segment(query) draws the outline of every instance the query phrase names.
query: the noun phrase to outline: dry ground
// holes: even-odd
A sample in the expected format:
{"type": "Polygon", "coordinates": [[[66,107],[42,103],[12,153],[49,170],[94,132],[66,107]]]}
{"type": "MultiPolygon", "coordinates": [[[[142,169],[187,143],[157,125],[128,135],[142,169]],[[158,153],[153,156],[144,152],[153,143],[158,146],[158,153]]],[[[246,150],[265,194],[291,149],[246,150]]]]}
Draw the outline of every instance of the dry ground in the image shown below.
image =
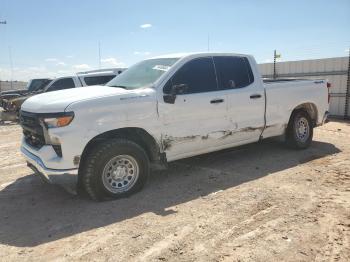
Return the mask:
{"type": "Polygon", "coordinates": [[[315,137],[311,148],[303,151],[296,151],[285,148],[281,142],[273,140],[183,160],[171,164],[169,170],[154,173],[143,191],[127,199],[100,203],[93,202],[70,195],[61,189],[44,183],[27,168],[19,152],[20,128],[16,125],[0,125],[0,261],[33,260],[37,261],[60,260],[105,261],[350,261],[350,123],[332,122],[315,130],[315,137]]]}

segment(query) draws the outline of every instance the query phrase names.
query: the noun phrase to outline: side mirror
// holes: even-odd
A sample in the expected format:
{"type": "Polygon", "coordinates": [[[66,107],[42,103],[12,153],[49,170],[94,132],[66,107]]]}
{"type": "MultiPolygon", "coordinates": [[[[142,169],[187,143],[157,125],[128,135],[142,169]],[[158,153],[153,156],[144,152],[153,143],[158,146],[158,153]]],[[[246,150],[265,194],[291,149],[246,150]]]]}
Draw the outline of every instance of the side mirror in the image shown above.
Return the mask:
{"type": "Polygon", "coordinates": [[[188,85],[186,84],[176,84],[178,85],[174,85],[171,87],[170,94],[164,94],[163,99],[164,97],[164,102],[172,104],[174,104],[177,95],[184,94],[188,89],[188,85]]]}
{"type": "Polygon", "coordinates": [[[188,85],[186,84],[180,84],[172,86],[172,90],[171,88],[172,93],[176,95],[177,94],[184,94],[188,89],[188,85]]]}

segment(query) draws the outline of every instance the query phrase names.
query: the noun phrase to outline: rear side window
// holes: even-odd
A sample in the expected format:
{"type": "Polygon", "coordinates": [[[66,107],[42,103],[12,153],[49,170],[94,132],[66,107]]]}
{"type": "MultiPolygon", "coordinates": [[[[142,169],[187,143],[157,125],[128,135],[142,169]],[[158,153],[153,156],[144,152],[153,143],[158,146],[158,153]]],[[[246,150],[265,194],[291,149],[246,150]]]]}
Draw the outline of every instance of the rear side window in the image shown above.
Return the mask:
{"type": "Polygon", "coordinates": [[[221,89],[230,89],[246,87],[247,86],[254,82],[254,78],[248,59],[244,57],[232,57],[226,56],[228,57],[222,56],[224,57],[214,57],[214,61],[218,77],[219,87],[221,89]]]}
{"type": "Polygon", "coordinates": [[[84,77],[84,80],[87,86],[96,85],[103,85],[110,81],[111,80],[116,76],[114,75],[107,75],[105,76],[94,76],[84,77]]]}
{"type": "Polygon", "coordinates": [[[59,80],[58,80],[49,87],[47,91],[52,91],[61,90],[65,89],[74,88],[75,86],[74,82],[72,78],[64,78],[59,80]]]}
{"type": "Polygon", "coordinates": [[[217,91],[217,85],[215,71],[213,62],[212,58],[199,58],[188,62],[179,69],[172,78],[169,83],[166,84],[164,88],[164,93],[170,93],[170,89],[172,85],[187,84],[188,86],[187,94],[196,93],[208,92],[213,91],[217,91]]]}

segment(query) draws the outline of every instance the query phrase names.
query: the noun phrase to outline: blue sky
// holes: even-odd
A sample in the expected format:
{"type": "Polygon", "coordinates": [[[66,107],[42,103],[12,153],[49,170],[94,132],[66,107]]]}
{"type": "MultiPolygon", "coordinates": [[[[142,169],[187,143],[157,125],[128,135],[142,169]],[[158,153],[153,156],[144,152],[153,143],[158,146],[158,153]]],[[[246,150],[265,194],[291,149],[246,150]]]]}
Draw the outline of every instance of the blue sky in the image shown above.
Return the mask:
{"type": "Polygon", "coordinates": [[[340,56],[346,56],[350,43],[350,0],[303,0],[284,1],[232,0],[186,0],[157,1],[115,0],[77,0],[73,1],[53,0],[0,0],[0,21],[7,20],[7,25],[0,24],[0,79],[11,79],[11,65],[9,55],[11,49],[13,65],[12,80],[27,80],[32,77],[64,75],[83,70],[98,68],[98,43],[101,43],[102,67],[129,66],[136,62],[145,58],[167,53],[203,51],[207,51],[208,34],[210,51],[236,52],[253,54],[259,63],[267,62],[272,59],[274,49],[281,53],[283,61],[340,56]]]}

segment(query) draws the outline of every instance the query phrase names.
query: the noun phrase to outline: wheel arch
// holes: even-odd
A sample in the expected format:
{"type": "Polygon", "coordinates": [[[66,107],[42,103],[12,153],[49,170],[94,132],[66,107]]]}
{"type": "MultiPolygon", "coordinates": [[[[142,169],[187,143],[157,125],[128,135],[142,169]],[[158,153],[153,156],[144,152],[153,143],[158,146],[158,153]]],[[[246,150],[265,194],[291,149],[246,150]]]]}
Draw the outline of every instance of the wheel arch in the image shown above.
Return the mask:
{"type": "Polygon", "coordinates": [[[317,106],[314,103],[310,102],[307,102],[300,104],[293,109],[290,115],[289,122],[295,112],[298,111],[305,111],[310,117],[312,121],[313,126],[314,128],[317,124],[318,114],[317,106]]]}
{"type": "Polygon", "coordinates": [[[149,158],[150,162],[156,162],[161,160],[161,156],[160,147],[155,138],[145,130],[141,128],[133,127],[129,127],[127,128],[123,128],[111,130],[107,131],[96,136],[89,141],[85,147],[82,154],[80,158],[80,162],[79,169],[80,170],[82,165],[89,151],[93,148],[98,144],[109,139],[117,138],[121,138],[129,140],[134,142],[141,146],[146,152],[149,158]]]}

